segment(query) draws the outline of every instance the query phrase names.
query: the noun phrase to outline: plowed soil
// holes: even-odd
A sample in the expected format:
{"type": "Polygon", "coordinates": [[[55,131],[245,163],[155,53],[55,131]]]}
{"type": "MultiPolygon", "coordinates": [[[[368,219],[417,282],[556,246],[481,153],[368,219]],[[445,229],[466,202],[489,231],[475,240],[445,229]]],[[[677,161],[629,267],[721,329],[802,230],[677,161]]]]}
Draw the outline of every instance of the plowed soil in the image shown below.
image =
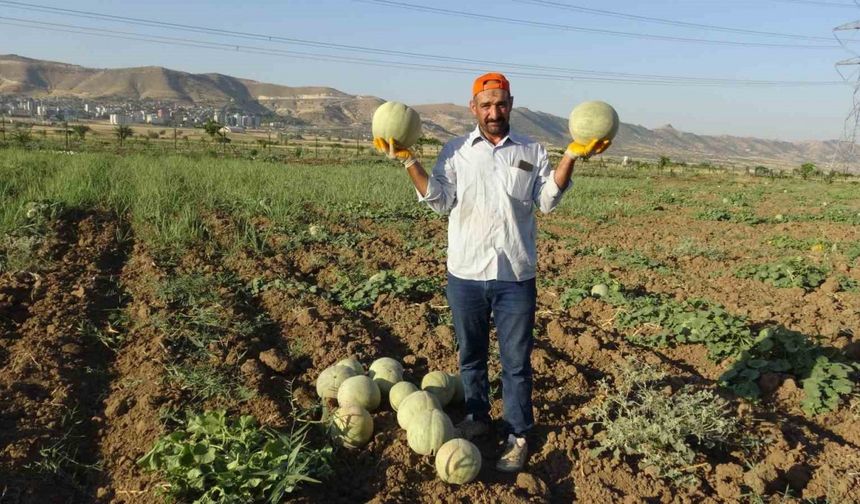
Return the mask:
{"type": "MultiPolygon", "coordinates": [[[[326,367],[352,354],[366,364],[387,355],[404,362],[407,380],[417,383],[429,370],[457,371],[456,351],[443,290],[406,296],[382,295],[366,310],[353,311],[302,286],[328,291],[348,272],[391,270],[406,277],[444,279],[445,220],[423,219],[407,222],[367,218],[318,223],[331,239],[305,240],[300,247],[286,247],[291,238],[261,218],[252,225],[269,232],[263,252],[235,246],[237,225],[229,215],[214,213],[206,224],[209,240],[169,259],[128,237],[123,219],[110,213],[71,211],[57,219],[54,236],[44,247],[50,260],[43,272],[0,275],[0,503],[106,502],[158,503],[160,480],[134,463],[165,433],[172,413],[225,406],[233,413],[250,413],[274,428],[289,425],[293,409],[315,406],[315,377],[326,367]],[[201,399],[167,379],[165,366],[171,360],[162,323],[173,309],[157,295],[154,284],[184,274],[231,279],[218,290],[219,305],[233,320],[259,323],[252,336],[230,337],[212,351],[220,365],[234,367],[239,384],[254,394],[244,400],[201,399]],[[281,287],[251,290],[246,286],[278,281],[281,287]],[[118,336],[110,346],[92,334],[118,336]],[[354,241],[337,241],[337,236],[358,236],[354,241]]],[[[590,456],[596,440],[589,406],[600,400],[596,383],[629,357],[662,367],[675,382],[714,386],[727,365],[714,364],[701,344],[655,349],[633,345],[613,325],[614,307],[590,298],[566,310],[559,305],[561,290],[550,282],[591,267],[608,272],[625,282],[678,299],[705,298],[749,319],[754,327],[777,323],[840,350],[853,359],[860,357],[860,294],[833,288],[835,277],[814,290],[782,289],[731,275],[737,266],[774,258],[784,253],[762,244],[765,235],[787,235],[799,238],[826,236],[838,242],[860,241],[860,233],[853,225],[828,222],[750,225],[696,220],[692,208],[674,207],[599,223],[582,217],[540,216],[539,304],[534,355],[536,428],[531,434],[528,468],[516,476],[493,470],[501,439],[495,434],[478,442],[485,464],[476,482],[460,487],[446,485],[435,476],[432,458],[413,454],[389,407],[374,413],[375,435],[366,448],[336,451],[332,481],[305,486],[291,499],[300,502],[744,502],[754,500],[860,502],[860,407],[854,402],[813,418],[800,410],[798,383],[780,375],[757,404],[743,401],[723,391],[746,429],[760,442],[753,448],[706,452],[689,470],[700,476],[699,484],[679,486],[637,469],[635,457],[590,456]],[[580,251],[605,246],[643,253],[669,266],[669,272],[620,265],[580,251]],[[723,252],[713,257],[672,253],[686,240],[723,252]]],[[[860,263],[833,254],[834,272],[860,282],[860,263]]],[[[498,360],[490,361],[494,387],[500,387],[498,360]]],[[[493,417],[501,417],[501,393],[494,394],[493,417]]],[[[465,413],[458,405],[447,409],[456,424],[465,413]]],[[[314,442],[325,441],[314,431],[314,442]]]]}

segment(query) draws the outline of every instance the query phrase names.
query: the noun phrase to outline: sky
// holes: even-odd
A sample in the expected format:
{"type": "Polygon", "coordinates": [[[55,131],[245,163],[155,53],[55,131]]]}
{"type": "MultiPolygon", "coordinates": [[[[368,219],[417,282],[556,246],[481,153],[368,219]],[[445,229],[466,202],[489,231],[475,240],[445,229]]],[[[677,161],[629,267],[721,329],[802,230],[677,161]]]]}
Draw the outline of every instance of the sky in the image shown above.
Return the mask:
{"type": "Polygon", "coordinates": [[[860,7],[848,0],[654,0],[650,1],[608,0],[599,3],[582,0],[498,0],[494,2],[393,0],[285,0],[203,1],[30,0],[27,8],[0,0],[0,52],[100,68],[159,66],[195,73],[214,72],[290,86],[330,86],[351,94],[372,95],[409,104],[468,103],[473,78],[485,71],[504,71],[510,78],[515,105],[566,117],[575,105],[586,100],[602,100],[614,105],[623,122],[654,128],[670,124],[679,130],[700,134],[746,136],[787,140],[841,139],[857,79],[857,67],[843,66],[847,81],[838,73],[834,63],[860,55],[860,35],[842,30],[839,44],[832,28],[860,19],[860,7]],[[64,15],[57,8],[292,39],[297,42],[238,39],[231,33],[216,34],[64,15]],[[105,35],[111,30],[144,36],[184,38],[183,44],[201,42],[223,44],[221,49],[50,31],[51,23],[90,27],[105,35]],[[778,84],[758,87],[736,85],[696,86],[678,77],[751,81],[774,81],[778,84]],[[614,73],[668,76],[659,83],[620,82],[614,73]],[[782,37],[718,30],[711,27],[793,35],[782,37]],[[788,86],[787,81],[830,83],[819,85],[788,86]],[[575,10],[582,7],[607,11],[613,15],[575,10]],[[731,42],[735,45],[705,43],[689,39],[731,42]],[[671,24],[653,22],[643,18],[670,20],[671,24]],[[334,49],[333,43],[359,50],[334,49]],[[626,36],[612,35],[605,31],[624,32],[626,36]],[[644,38],[644,34],[672,39],[644,38]],[[259,55],[254,47],[270,51],[259,55]]]}

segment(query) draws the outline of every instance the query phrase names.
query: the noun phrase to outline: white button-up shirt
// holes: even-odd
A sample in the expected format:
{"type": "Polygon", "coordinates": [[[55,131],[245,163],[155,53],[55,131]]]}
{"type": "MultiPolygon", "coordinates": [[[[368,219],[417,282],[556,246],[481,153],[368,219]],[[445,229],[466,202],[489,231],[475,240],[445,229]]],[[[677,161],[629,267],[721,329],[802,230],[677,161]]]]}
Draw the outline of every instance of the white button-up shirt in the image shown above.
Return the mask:
{"type": "Polygon", "coordinates": [[[449,212],[447,268],[450,274],[462,279],[517,281],[527,280],[536,277],[536,240],[537,228],[534,210],[535,205],[544,213],[549,213],[559,204],[564,191],[557,186],[544,146],[526,137],[510,132],[497,146],[486,140],[477,127],[469,135],[453,139],[444,146],[432,171],[425,196],[418,198],[440,214],[449,212]]]}

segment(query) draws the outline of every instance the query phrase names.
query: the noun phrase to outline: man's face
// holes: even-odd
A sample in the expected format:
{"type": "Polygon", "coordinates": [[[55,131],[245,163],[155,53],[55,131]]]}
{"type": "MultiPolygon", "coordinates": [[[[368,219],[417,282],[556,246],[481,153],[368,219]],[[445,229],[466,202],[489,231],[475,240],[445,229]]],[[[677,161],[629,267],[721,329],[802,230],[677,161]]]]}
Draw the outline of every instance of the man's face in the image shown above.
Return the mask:
{"type": "Polygon", "coordinates": [[[470,108],[477,121],[482,132],[489,135],[498,136],[502,136],[508,133],[510,114],[513,102],[513,98],[508,91],[500,89],[491,89],[482,91],[473,97],[470,103],[470,108]]]}

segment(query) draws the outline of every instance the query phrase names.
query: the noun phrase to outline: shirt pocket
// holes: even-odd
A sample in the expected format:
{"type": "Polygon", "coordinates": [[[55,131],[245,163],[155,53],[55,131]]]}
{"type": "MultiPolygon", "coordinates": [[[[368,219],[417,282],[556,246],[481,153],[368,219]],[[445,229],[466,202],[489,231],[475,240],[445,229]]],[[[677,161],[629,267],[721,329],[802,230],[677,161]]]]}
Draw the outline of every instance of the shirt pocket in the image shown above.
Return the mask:
{"type": "Polygon", "coordinates": [[[505,166],[506,172],[505,190],[510,197],[517,200],[530,202],[532,199],[532,191],[534,170],[528,171],[515,166],[505,166]]]}

